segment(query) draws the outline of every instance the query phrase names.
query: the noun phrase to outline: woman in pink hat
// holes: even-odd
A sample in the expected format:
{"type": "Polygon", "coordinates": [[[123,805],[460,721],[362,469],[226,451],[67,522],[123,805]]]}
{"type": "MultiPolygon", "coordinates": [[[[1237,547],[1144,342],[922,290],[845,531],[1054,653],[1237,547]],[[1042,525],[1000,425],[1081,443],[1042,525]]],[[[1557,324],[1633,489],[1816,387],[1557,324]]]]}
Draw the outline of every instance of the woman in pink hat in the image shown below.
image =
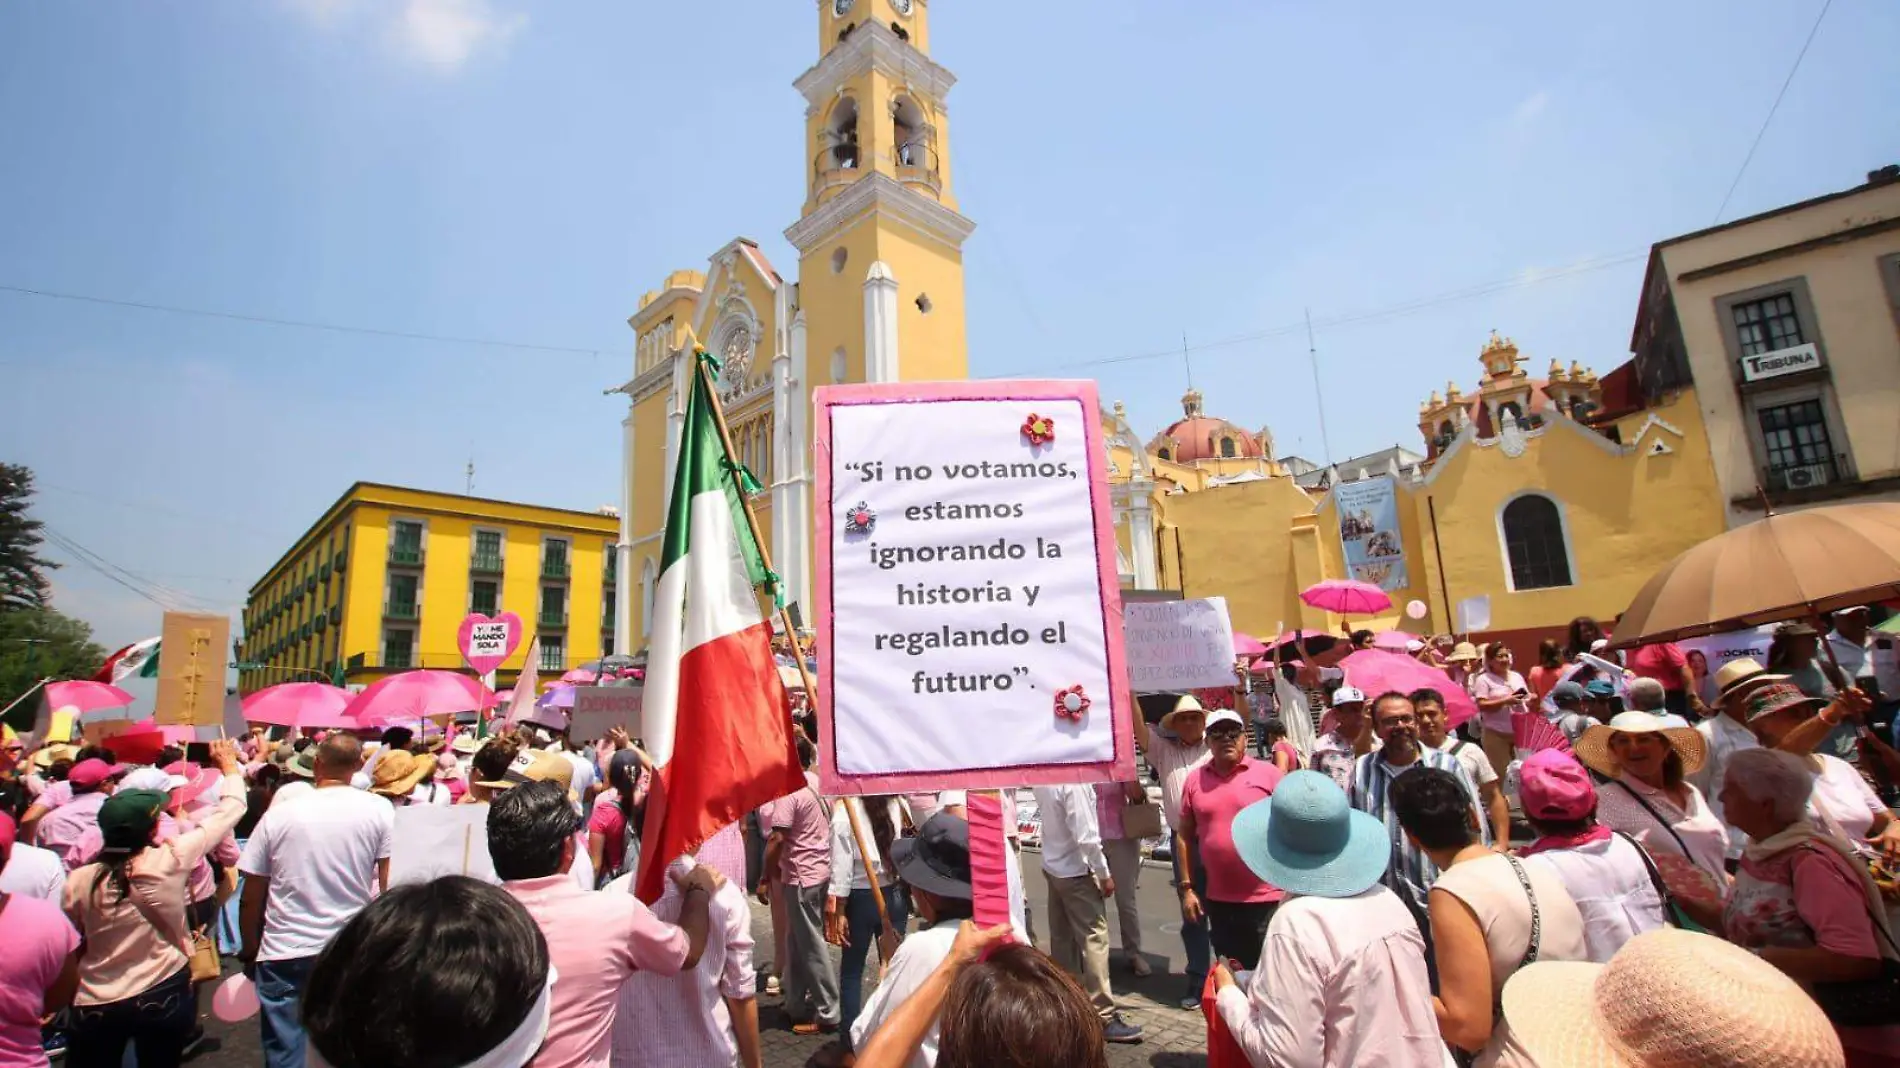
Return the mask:
{"type": "Polygon", "coordinates": [[[1518,852],[1531,865],[1542,865],[1554,872],[1570,892],[1583,919],[1588,960],[1606,963],[1631,937],[1667,924],[1666,893],[1659,873],[1641,846],[1625,834],[1614,832],[1596,820],[1597,794],[1589,773],[1568,752],[1551,748],[1535,753],[1520,766],[1520,797],[1524,814],[1538,839],[1518,852]]]}

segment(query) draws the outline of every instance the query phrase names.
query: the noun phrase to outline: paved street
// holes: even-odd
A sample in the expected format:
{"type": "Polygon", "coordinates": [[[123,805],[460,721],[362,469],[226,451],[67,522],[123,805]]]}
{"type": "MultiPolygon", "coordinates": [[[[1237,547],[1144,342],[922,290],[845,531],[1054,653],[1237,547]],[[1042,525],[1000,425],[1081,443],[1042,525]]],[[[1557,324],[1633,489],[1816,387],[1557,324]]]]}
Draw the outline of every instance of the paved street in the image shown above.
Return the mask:
{"type": "MultiPolygon", "coordinates": [[[[1145,1028],[1145,1041],[1133,1046],[1110,1046],[1110,1063],[1120,1068],[1138,1066],[1153,1068],[1198,1068],[1205,1064],[1203,1020],[1199,1014],[1174,1007],[1186,990],[1178,932],[1178,912],[1165,868],[1144,868],[1139,889],[1143,921],[1142,948],[1155,973],[1147,979],[1135,979],[1121,962],[1122,939],[1111,914],[1110,927],[1115,950],[1110,980],[1128,1019],[1145,1028]]],[[[760,997],[765,1065],[769,1068],[800,1068],[826,1043],[823,1039],[794,1036],[775,997],[760,997]]],[[[252,1068],[263,1063],[255,1020],[233,1027],[206,1015],[206,1027],[219,1043],[219,1049],[203,1054],[190,1063],[219,1068],[252,1068]]],[[[1045,891],[1035,853],[1025,853],[1025,880],[1040,943],[1046,948],[1047,931],[1041,920],[1045,891]]],[[[772,944],[768,910],[754,903],[754,930],[758,943],[757,959],[763,964],[771,958],[772,944]]],[[[873,964],[866,989],[875,981],[873,964]]]]}

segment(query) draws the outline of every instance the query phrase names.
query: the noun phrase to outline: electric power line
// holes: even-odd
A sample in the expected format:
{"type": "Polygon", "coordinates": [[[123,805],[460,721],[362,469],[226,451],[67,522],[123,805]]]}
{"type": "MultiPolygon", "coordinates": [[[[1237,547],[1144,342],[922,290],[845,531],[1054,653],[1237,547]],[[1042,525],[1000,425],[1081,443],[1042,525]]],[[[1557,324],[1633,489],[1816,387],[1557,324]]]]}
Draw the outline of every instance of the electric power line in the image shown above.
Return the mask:
{"type": "Polygon", "coordinates": [[[54,545],[65,550],[79,563],[164,609],[174,611],[184,608],[212,611],[220,611],[210,600],[153,581],[110,561],[49,526],[42,525],[42,531],[54,545]]]}
{"type": "Polygon", "coordinates": [[[1820,11],[1789,71],[1774,99],[1715,215],[1712,225],[1719,223],[1726,208],[1746,172],[1776,113],[1805,58],[1831,5],[1832,0],[1824,0],[1820,11]]]}

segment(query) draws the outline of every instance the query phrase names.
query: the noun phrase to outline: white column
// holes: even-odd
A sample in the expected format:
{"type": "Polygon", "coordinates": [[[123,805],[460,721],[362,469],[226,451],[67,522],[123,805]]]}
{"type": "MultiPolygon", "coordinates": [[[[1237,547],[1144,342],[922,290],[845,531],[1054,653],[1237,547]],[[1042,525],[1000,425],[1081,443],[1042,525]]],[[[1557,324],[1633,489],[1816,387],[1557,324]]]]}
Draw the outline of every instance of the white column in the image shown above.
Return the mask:
{"type": "Polygon", "coordinates": [[[1129,546],[1135,578],[1135,588],[1145,590],[1157,588],[1155,535],[1152,512],[1152,497],[1153,483],[1146,480],[1136,480],[1129,483],[1129,546]]]}
{"type": "Polygon", "coordinates": [[[671,358],[673,362],[672,385],[669,391],[664,483],[664,492],[661,511],[663,521],[671,499],[673,481],[684,420],[685,391],[688,381],[686,375],[692,366],[693,356],[685,347],[673,352],[671,358]]]}
{"type": "Polygon", "coordinates": [[[636,490],[634,483],[636,434],[632,400],[630,396],[628,415],[623,421],[623,497],[619,521],[618,541],[615,547],[617,574],[615,593],[615,635],[613,655],[625,656],[632,653],[632,561],[631,552],[633,513],[636,490]]]}
{"type": "Polygon", "coordinates": [[[775,357],[773,524],[773,558],[782,578],[786,602],[798,604],[803,619],[810,625],[813,609],[810,584],[812,522],[809,423],[810,402],[807,381],[807,331],[803,311],[792,312],[788,298],[779,310],[779,323],[788,323],[783,346],[775,357]]]}
{"type": "Polygon", "coordinates": [[[899,381],[897,300],[898,283],[885,263],[877,261],[870,266],[864,286],[865,298],[865,380],[872,383],[886,383],[899,381]]]}

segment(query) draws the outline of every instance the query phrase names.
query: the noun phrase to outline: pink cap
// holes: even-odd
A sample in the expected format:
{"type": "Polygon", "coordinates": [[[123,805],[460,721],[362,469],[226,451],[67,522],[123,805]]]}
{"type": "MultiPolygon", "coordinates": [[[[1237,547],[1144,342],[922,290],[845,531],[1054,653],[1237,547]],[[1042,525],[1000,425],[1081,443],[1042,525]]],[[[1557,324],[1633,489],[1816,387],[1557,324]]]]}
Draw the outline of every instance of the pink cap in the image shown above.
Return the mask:
{"type": "Polygon", "coordinates": [[[0,812],[0,864],[2,864],[11,852],[16,840],[17,826],[12,816],[4,812],[0,812]]]}
{"type": "Polygon", "coordinates": [[[97,758],[90,758],[74,765],[68,774],[68,781],[74,788],[93,788],[112,778],[124,770],[97,758]]]}
{"type": "Polygon", "coordinates": [[[1521,764],[1519,792],[1524,814],[1532,819],[1565,821],[1581,819],[1592,814],[1598,799],[1588,771],[1570,754],[1560,749],[1546,749],[1535,753],[1521,764]]]}

